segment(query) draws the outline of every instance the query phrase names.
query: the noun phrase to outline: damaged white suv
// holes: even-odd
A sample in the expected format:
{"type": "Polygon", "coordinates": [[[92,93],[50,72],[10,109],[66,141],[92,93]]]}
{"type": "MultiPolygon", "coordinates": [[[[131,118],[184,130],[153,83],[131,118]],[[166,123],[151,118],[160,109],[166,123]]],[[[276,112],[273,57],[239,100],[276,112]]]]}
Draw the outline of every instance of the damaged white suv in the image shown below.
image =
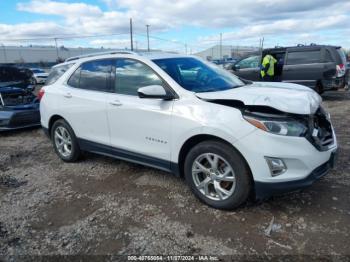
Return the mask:
{"type": "Polygon", "coordinates": [[[72,162],[78,159],[82,151],[89,151],[157,168],[184,177],[195,195],[202,201],[215,208],[232,209],[245,202],[252,192],[260,200],[271,195],[299,189],[310,185],[333,166],[337,144],[329,115],[321,106],[321,97],[312,90],[300,85],[281,83],[257,83],[247,82],[217,67],[192,56],[158,53],[149,53],[115,52],[111,53],[72,58],[53,68],[47,84],[40,92],[41,102],[40,106],[42,126],[52,140],[56,152],[63,161],[72,162]]]}

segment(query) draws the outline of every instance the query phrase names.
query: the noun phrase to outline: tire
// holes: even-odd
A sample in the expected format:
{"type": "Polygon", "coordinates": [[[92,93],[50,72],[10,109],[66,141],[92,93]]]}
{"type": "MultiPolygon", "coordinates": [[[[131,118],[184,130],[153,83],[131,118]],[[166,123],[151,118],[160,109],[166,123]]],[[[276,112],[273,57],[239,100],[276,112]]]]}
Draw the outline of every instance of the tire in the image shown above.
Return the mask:
{"type": "Polygon", "coordinates": [[[53,145],[56,153],[63,161],[68,162],[76,162],[81,155],[81,151],[76,137],[73,130],[67,122],[62,119],[58,119],[53,125],[51,129],[51,134],[50,134],[53,145]],[[61,144],[66,144],[60,147],[61,144]]]}
{"type": "Polygon", "coordinates": [[[324,90],[322,84],[319,82],[318,81],[315,87],[315,91],[319,94],[320,94],[320,95],[324,93],[324,90]]]}
{"type": "Polygon", "coordinates": [[[252,188],[252,181],[249,168],[241,155],[232,147],[220,141],[211,140],[209,141],[201,142],[192,148],[186,157],[184,168],[185,178],[192,191],[199,200],[212,207],[218,209],[231,210],[237,208],[248,199],[252,188]],[[200,162],[202,167],[205,167],[208,172],[202,172],[203,169],[195,162],[200,162]],[[223,194],[220,190],[224,189],[225,193],[229,192],[231,194],[223,194]],[[223,174],[229,172],[226,176],[224,181],[223,178],[223,174]],[[214,164],[210,165],[209,157],[214,164]],[[215,166],[217,162],[217,168],[207,168],[215,166]],[[229,173],[230,167],[233,172],[229,173]],[[207,184],[207,186],[203,186],[203,184],[207,184]],[[211,181],[207,183],[208,179],[211,181]]]}

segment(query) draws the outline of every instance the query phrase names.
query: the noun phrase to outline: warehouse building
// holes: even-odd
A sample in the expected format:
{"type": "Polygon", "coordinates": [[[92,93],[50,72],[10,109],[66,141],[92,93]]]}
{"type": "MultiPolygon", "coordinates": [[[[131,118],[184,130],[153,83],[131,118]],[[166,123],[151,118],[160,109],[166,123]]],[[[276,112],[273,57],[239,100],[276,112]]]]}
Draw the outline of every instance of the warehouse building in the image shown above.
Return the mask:
{"type": "Polygon", "coordinates": [[[259,53],[259,48],[257,47],[235,46],[231,45],[216,45],[212,47],[197,53],[195,55],[207,60],[215,60],[233,58],[237,58],[244,57],[250,55],[259,53]]]}
{"type": "MultiPolygon", "coordinates": [[[[15,64],[31,66],[49,67],[55,64],[59,61],[63,61],[67,58],[91,53],[104,52],[113,49],[97,48],[69,48],[62,46],[57,48],[54,46],[8,46],[0,45],[0,64],[15,64]]],[[[223,58],[224,59],[242,57],[259,52],[259,48],[255,47],[234,46],[226,45],[221,46],[217,45],[194,54],[204,59],[211,60],[223,58]]]]}
{"type": "Polygon", "coordinates": [[[69,57],[77,56],[91,53],[102,52],[107,51],[112,49],[94,48],[67,48],[63,46],[57,48],[53,46],[30,46],[26,47],[22,46],[8,46],[0,45],[0,64],[15,64],[32,65],[36,64],[41,65],[49,65],[57,63],[57,61],[62,61],[69,57]]]}

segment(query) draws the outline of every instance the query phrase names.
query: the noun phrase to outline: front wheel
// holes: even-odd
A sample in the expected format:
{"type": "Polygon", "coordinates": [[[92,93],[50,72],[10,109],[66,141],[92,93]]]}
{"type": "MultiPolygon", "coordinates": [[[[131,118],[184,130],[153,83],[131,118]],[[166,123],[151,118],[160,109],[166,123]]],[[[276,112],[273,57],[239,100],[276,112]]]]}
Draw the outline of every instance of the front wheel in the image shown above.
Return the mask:
{"type": "Polygon", "coordinates": [[[203,202],[212,207],[220,209],[232,209],[236,208],[246,201],[251,191],[251,178],[249,168],[240,154],[230,146],[225,143],[218,141],[206,141],[200,143],[190,150],[186,158],[184,171],[186,180],[194,194],[203,202]]]}
{"type": "Polygon", "coordinates": [[[51,137],[53,144],[55,150],[57,154],[63,161],[68,162],[75,162],[80,157],[81,153],[77,140],[73,130],[67,122],[62,119],[58,119],[53,125],[51,131],[51,137]]]}

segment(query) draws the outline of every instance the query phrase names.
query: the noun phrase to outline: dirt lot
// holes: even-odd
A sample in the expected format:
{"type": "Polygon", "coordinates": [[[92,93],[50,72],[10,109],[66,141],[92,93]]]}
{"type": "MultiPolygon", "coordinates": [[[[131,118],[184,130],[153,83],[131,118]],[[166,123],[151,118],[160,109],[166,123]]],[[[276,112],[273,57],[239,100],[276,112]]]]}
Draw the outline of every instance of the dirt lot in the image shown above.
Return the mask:
{"type": "Polygon", "coordinates": [[[340,146],[338,164],[335,170],[305,191],[277,197],[261,203],[250,203],[232,213],[211,209],[199,202],[190,192],[183,180],[153,169],[105,157],[89,154],[80,163],[68,164],[61,162],[53,151],[51,144],[40,129],[28,130],[0,135],[0,257],[7,259],[14,255],[131,254],[155,254],[268,255],[312,255],[325,256],[332,255],[342,260],[350,257],[350,92],[333,92],[324,96],[326,106],[331,113],[340,146]],[[272,228],[271,233],[268,237],[265,231],[271,222],[272,228]]]}

